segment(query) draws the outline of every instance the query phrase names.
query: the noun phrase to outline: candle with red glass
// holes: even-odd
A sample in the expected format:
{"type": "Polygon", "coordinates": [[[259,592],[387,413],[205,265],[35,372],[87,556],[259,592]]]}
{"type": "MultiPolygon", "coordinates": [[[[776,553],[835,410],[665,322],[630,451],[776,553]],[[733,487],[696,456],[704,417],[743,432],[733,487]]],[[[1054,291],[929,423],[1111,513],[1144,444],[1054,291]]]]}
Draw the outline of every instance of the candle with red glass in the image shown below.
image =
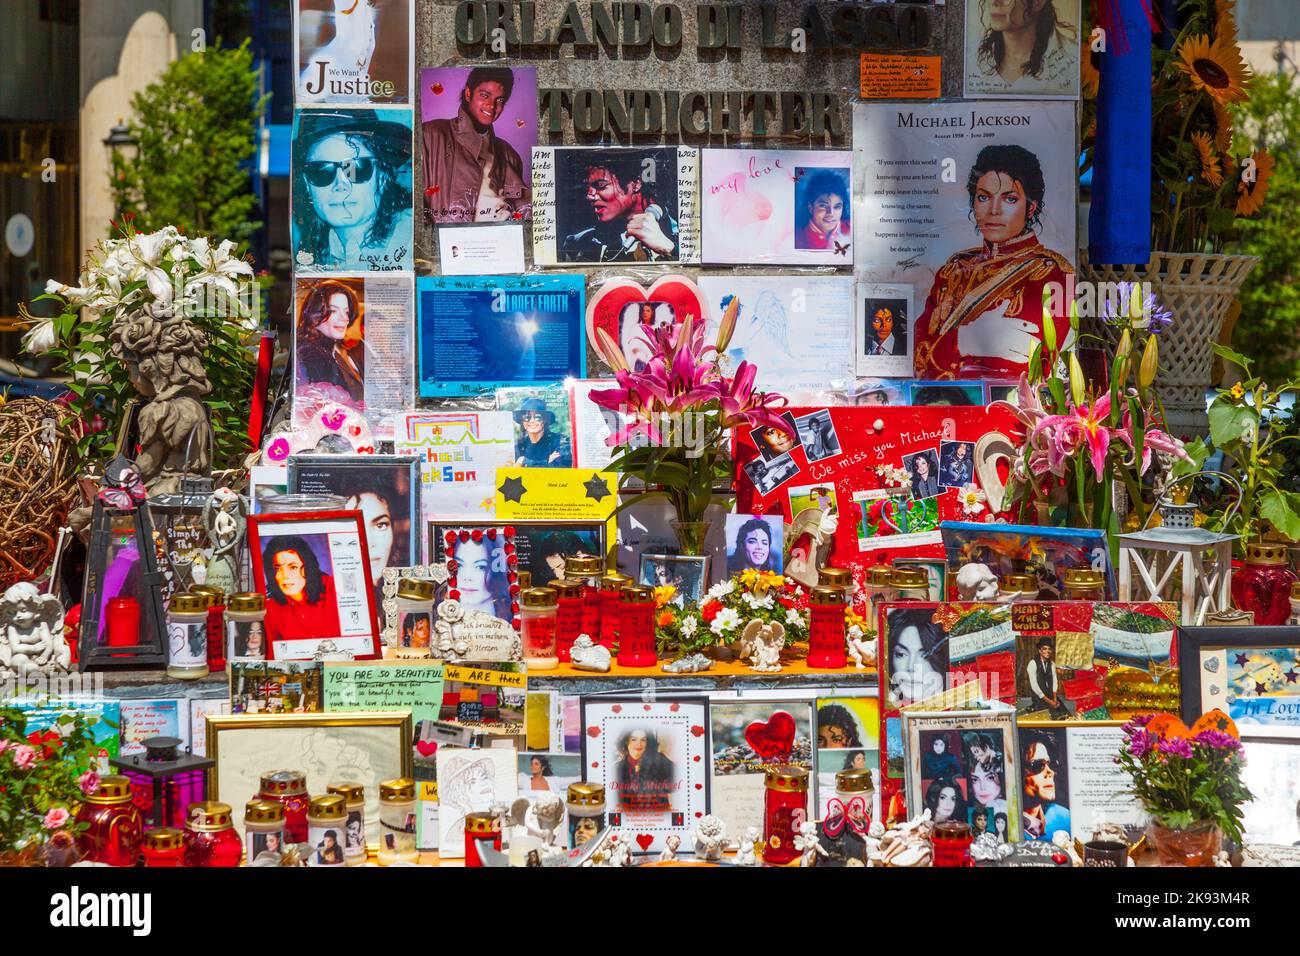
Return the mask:
{"type": "Polygon", "coordinates": [[[141,851],[144,858],[144,866],[150,868],[179,868],[184,866],[184,834],[182,830],[170,827],[163,827],[145,832],[141,851]]]}
{"type": "Polygon", "coordinates": [[[810,590],[810,634],[807,667],[819,669],[839,669],[846,667],[845,618],[847,607],[844,591],[837,587],[817,586],[810,590]]]}
{"type": "Polygon", "coordinates": [[[150,827],[184,827],[187,817],[187,809],[191,804],[205,800],[207,795],[207,771],[215,764],[212,759],[195,756],[188,750],[180,751],[181,740],[173,737],[157,736],[141,741],[146,753],[110,759],[110,765],[130,780],[134,802],[144,815],[151,818],[150,827]]]}
{"type": "Polygon", "coordinates": [[[76,816],[76,824],[86,826],[77,835],[77,848],[83,860],[120,867],[136,866],[139,858],[145,821],[132,799],[131,781],[120,775],[109,775],[101,778],[99,787],[93,794],[87,795],[76,816]]]}
{"type": "Polygon", "coordinates": [[[259,798],[280,803],[284,808],[284,832],[287,843],[296,844],[307,842],[308,834],[307,815],[310,803],[305,781],[305,774],[299,771],[279,770],[262,775],[260,783],[259,798]]]}
{"type": "Polygon", "coordinates": [[[184,836],[183,866],[190,867],[221,868],[238,866],[243,852],[243,843],[233,824],[233,809],[227,804],[214,801],[207,801],[190,805],[184,836]]]}
{"type": "Polygon", "coordinates": [[[612,651],[618,642],[619,632],[621,598],[623,589],[632,584],[632,578],[617,572],[610,572],[601,577],[600,582],[599,600],[601,607],[601,623],[599,635],[592,635],[593,639],[612,651]]]}
{"type": "Polygon", "coordinates": [[[583,612],[581,632],[591,637],[593,641],[599,641],[601,626],[600,580],[604,569],[604,562],[597,556],[573,556],[565,558],[565,580],[577,581],[583,585],[583,612]]]}
{"type": "Polygon", "coordinates": [[[949,820],[934,825],[931,833],[932,867],[967,867],[972,865],[970,850],[973,840],[972,828],[967,823],[949,820]]]}
{"type": "MultiPolygon", "coordinates": [[[[107,608],[107,644],[111,647],[133,646],[139,642],[141,608],[139,602],[134,597],[116,597],[109,600],[107,608]]],[[[125,655],[111,655],[116,657],[125,655]]]]}
{"type": "Polygon", "coordinates": [[[189,592],[202,595],[207,601],[207,661],[210,672],[219,672],[226,668],[225,641],[225,624],[226,596],[222,589],[207,585],[192,586],[189,592]]]}
{"type": "Polygon", "coordinates": [[[1254,612],[1256,626],[1273,626],[1286,624],[1290,613],[1290,587],[1298,579],[1287,564],[1287,545],[1259,542],[1248,542],[1245,547],[1245,566],[1233,570],[1230,587],[1233,602],[1239,610],[1254,612]]]}
{"type": "Polygon", "coordinates": [[[485,865],[480,854],[480,846],[490,846],[497,852],[501,852],[501,820],[490,812],[480,811],[467,812],[464,821],[464,855],[466,867],[481,867],[485,865]]]}
{"type": "Polygon", "coordinates": [[[559,579],[548,585],[557,594],[556,627],[557,656],[560,662],[567,663],[571,661],[571,649],[579,634],[583,633],[584,609],[584,586],[581,582],[564,579],[559,579]]]}
{"type": "Polygon", "coordinates": [[[799,825],[807,819],[808,770],[794,766],[782,765],[768,768],[765,773],[764,836],[763,860],[767,864],[784,865],[799,857],[794,841],[799,832],[799,825]]]}
{"type": "Polygon", "coordinates": [[[657,660],[655,649],[654,600],[652,588],[642,585],[634,585],[623,588],[620,610],[619,649],[616,662],[620,667],[637,668],[654,666],[657,660]]]}
{"type": "Polygon", "coordinates": [[[447,531],[443,536],[448,574],[448,598],[459,601],[461,597],[458,581],[460,563],[457,557],[457,546],[470,540],[480,544],[485,539],[494,543],[501,539],[501,547],[506,557],[508,588],[511,603],[512,625],[515,630],[521,630],[520,607],[519,598],[521,587],[517,570],[518,557],[514,541],[515,531],[513,526],[508,525],[500,529],[495,528],[452,531],[447,531]]]}

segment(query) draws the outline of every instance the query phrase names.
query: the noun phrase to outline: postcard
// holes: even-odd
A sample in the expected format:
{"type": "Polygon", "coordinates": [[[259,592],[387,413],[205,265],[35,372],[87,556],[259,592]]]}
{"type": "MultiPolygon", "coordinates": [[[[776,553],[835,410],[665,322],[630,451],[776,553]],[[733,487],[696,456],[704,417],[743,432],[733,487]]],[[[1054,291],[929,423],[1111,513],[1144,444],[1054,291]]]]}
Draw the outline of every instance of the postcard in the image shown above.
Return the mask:
{"type": "Polygon", "coordinates": [[[1080,40],[1084,33],[1080,0],[1044,0],[1037,4],[1019,5],[984,1],[965,4],[965,57],[964,96],[968,99],[1009,97],[1075,100],[1080,96],[1080,40]],[[1022,36],[1028,34],[1034,40],[1021,56],[1008,47],[1006,36],[1022,36]]]}
{"type": "Polygon", "coordinates": [[[443,225],[437,231],[441,273],[445,275],[472,276],[495,274],[522,274],[525,270],[523,226],[516,223],[504,223],[491,228],[443,225]]]}
{"type": "Polygon", "coordinates": [[[855,368],[858,375],[911,377],[913,371],[913,338],[911,334],[911,321],[913,317],[913,290],[910,285],[862,282],[858,285],[855,300],[856,307],[854,316],[855,368]]]}
{"type": "Polygon", "coordinates": [[[189,710],[189,700],[183,699],[130,699],[121,701],[121,756],[128,756],[146,752],[142,742],[150,737],[161,736],[181,739],[182,747],[188,746],[190,737],[189,710]]]}
{"type": "Polygon", "coordinates": [[[388,0],[382,3],[346,3],[341,0],[295,0],[295,87],[292,97],[297,104],[406,104],[411,102],[415,0],[388,0]]]}

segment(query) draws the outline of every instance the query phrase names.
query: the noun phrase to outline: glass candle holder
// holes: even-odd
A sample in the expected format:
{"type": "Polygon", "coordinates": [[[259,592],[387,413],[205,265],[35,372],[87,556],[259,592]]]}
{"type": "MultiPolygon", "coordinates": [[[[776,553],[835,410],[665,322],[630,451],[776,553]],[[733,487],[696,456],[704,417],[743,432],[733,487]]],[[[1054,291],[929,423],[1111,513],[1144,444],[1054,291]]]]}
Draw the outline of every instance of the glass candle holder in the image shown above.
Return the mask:
{"type": "Polygon", "coordinates": [[[556,627],[556,642],[558,662],[570,663],[572,646],[583,629],[584,600],[585,586],[580,582],[560,579],[553,582],[548,586],[557,594],[556,627]]]}
{"type": "Polygon", "coordinates": [[[552,587],[526,589],[521,594],[521,636],[525,661],[529,671],[553,670],[558,667],[559,659],[557,653],[557,595],[552,587]]]}
{"type": "Polygon", "coordinates": [[[233,813],[229,804],[213,801],[207,801],[191,805],[185,830],[183,859],[185,867],[205,867],[214,868],[235,867],[239,865],[243,849],[243,843],[233,824],[233,813]]]}
{"type": "Polygon", "coordinates": [[[565,579],[580,582],[583,586],[583,618],[581,632],[586,634],[594,641],[598,641],[600,636],[602,607],[600,600],[600,582],[604,569],[604,563],[601,558],[593,556],[574,556],[565,558],[565,579]]]}
{"type": "Polygon", "coordinates": [[[818,586],[838,588],[845,592],[846,598],[852,595],[853,589],[852,569],[827,567],[818,570],[818,586]]]}
{"type": "Polygon", "coordinates": [[[419,859],[416,844],[415,782],[409,778],[398,778],[381,782],[379,815],[380,831],[380,845],[377,858],[380,865],[388,866],[398,862],[415,862],[419,859]]]}
{"type": "Polygon", "coordinates": [[[810,590],[810,621],[808,667],[818,669],[843,669],[847,663],[845,618],[847,609],[844,592],[840,587],[818,586],[810,590]]]}
{"type": "Polygon", "coordinates": [[[617,666],[632,668],[652,667],[657,662],[654,617],[655,606],[652,588],[642,585],[632,585],[623,589],[620,607],[619,650],[617,657],[617,666]]]}
{"type": "Polygon", "coordinates": [[[597,836],[605,825],[606,803],[605,789],[603,785],[594,783],[575,783],[568,786],[566,799],[568,846],[572,849],[578,847],[597,836]]]}
{"type": "Polygon", "coordinates": [[[764,843],[763,858],[765,863],[783,865],[796,859],[801,853],[795,848],[794,838],[799,834],[799,824],[807,820],[808,770],[793,766],[778,766],[767,769],[765,776],[764,822],[764,843]]]}
{"type": "Polygon", "coordinates": [[[621,597],[623,589],[633,583],[630,577],[617,572],[612,572],[602,576],[600,580],[599,600],[601,605],[601,626],[599,635],[592,635],[594,640],[612,651],[618,643],[619,633],[621,597]]]}
{"type": "MultiPolygon", "coordinates": [[[[109,600],[107,610],[107,646],[132,646],[140,643],[141,605],[135,597],[114,597],[109,600]]],[[[110,655],[121,657],[129,655],[110,655]]]]}
{"type": "Polygon", "coordinates": [[[307,791],[304,772],[290,770],[277,770],[261,776],[259,798],[280,803],[284,810],[284,828],[286,841],[291,844],[307,843],[308,833],[307,813],[310,801],[307,791]]]}
{"type": "Polygon", "coordinates": [[[896,567],[891,570],[889,581],[890,598],[893,603],[922,602],[930,600],[928,575],[925,570],[917,568],[896,567]]]}
{"type": "Polygon", "coordinates": [[[345,863],[349,866],[363,865],[366,861],[365,824],[365,798],[364,785],[354,782],[341,782],[327,785],[327,793],[343,796],[347,812],[344,841],[344,851],[345,863]]]}
{"type": "Polygon", "coordinates": [[[966,867],[972,865],[970,850],[973,840],[972,828],[967,823],[951,820],[935,824],[931,831],[932,867],[966,867]]]}
{"type": "Polygon", "coordinates": [[[877,565],[870,568],[867,573],[867,583],[866,588],[873,621],[875,616],[875,611],[879,604],[893,600],[894,596],[892,588],[892,568],[886,565],[877,565]]]}
{"type": "Polygon", "coordinates": [[[1090,568],[1074,568],[1065,570],[1062,580],[1063,586],[1062,600],[1101,601],[1105,599],[1105,580],[1101,571],[1090,568]]]}
{"type": "Polygon", "coordinates": [[[228,658],[265,659],[267,650],[265,631],[265,597],[258,592],[241,592],[230,596],[225,616],[226,653],[228,658]]]}
{"type": "Polygon", "coordinates": [[[340,794],[327,794],[311,798],[307,817],[309,830],[307,843],[311,849],[307,858],[307,865],[311,867],[326,867],[345,866],[344,845],[347,816],[346,799],[340,794]]]}
{"type": "Polygon", "coordinates": [[[210,674],[207,659],[208,631],[207,600],[204,596],[186,592],[177,592],[169,599],[167,612],[168,662],[166,672],[169,677],[185,680],[199,679],[210,674]]]}
{"type": "Polygon", "coordinates": [[[1256,626],[1273,626],[1285,624],[1290,613],[1290,599],[1291,587],[1298,579],[1288,565],[1286,545],[1260,542],[1248,542],[1245,547],[1245,561],[1243,567],[1233,570],[1231,580],[1231,591],[1233,602],[1240,610],[1254,612],[1256,626]]]}
{"type": "Polygon", "coordinates": [[[491,846],[495,851],[500,852],[502,838],[500,818],[489,812],[481,811],[471,811],[465,814],[464,823],[464,858],[466,867],[483,867],[484,863],[480,853],[480,846],[491,846]]]}
{"type": "Polygon", "coordinates": [[[835,797],[839,802],[846,818],[846,824],[857,834],[865,836],[870,825],[874,792],[874,784],[870,769],[842,769],[835,774],[835,797]]]}
{"type": "Polygon", "coordinates": [[[164,827],[151,830],[144,834],[141,850],[145,868],[179,868],[184,866],[184,833],[180,828],[164,827]]]}
{"type": "Polygon", "coordinates": [[[190,588],[190,593],[202,596],[207,602],[207,663],[210,672],[219,672],[225,670],[226,662],[224,625],[226,596],[222,589],[208,585],[197,585],[190,588]]]}
{"type": "Polygon", "coordinates": [[[255,798],[246,804],[244,818],[245,861],[250,865],[263,853],[270,853],[280,858],[284,852],[284,811],[282,805],[273,801],[255,798]]]}
{"type": "Polygon", "coordinates": [[[1001,600],[1013,603],[1037,600],[1039,590],[1036,576],[1024,573],[1013,573],[999,577],[999,592],[1001,600]]]}
{"type": "Polygon", "coordinates": [[[398,620],[397,624],[398,644],[403,647],[430,647],[433,628],[433,609],[437,586],[433,581],[413,578],[401,578],[396,593],[398,620]]]}
{"type": "Polygon", "coordinates": [[[77,835],[77,848],[82,859],[119,867],[135,866],[138,862],[144,829],[144,818],[133,800],[130,780],[121,774],[101,777],[99,789],[93,794],[86,796],[76,815],[76,822],[87,826],[77,835]]]}

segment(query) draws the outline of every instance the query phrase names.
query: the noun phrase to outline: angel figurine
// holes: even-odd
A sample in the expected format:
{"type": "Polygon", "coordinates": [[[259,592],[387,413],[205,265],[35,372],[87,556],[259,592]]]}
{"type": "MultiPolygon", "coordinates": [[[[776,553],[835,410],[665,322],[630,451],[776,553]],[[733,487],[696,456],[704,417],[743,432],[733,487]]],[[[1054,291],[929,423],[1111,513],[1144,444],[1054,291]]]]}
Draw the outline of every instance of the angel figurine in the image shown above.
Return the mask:
{"type": "Polygon", "coordinates": [[[238,560],[245,535],[248,506],[248,500],[228,488],[218,488],[205,502],[202,513],[202,521],[211,549],[211,555],[207,562],[204,583],[219,588],[228,595],[238,589],[238,560]]]}
{"type": "Polygon", "coordinates": [[[828,853],[820,844],[818,836],[818,826],[814,821],[806,820],[799,824],[799,831],[794,840],[794,848],[802,853],[800,861],[800,867],[811,867],[816,865],[817,856],[829,857],[828,853]]]}
{"type": "Polygon", "coordinates": [[[859,625],[855,624],[849,627],[847,634],[847,640],[849,655],[853,660],[856,669],[862,669],[876,664],[876,647],[875,642],[859,625]]]}
{"type": "Polygon", "coordinates": [[[747,828],[740,842],[735,860],[737,866],[758,866],[760,861],[755,848],[760,838],[760,832],[758,828],[752,826],[747,828]]]}
{"type": "Polygon", "coordinates": [[[508,823],[513,826],[523,826],[528,834],[540,838],[545,846],[553,845],[556,838],[556,832],[563,822],[565,814],[565,803],[558,793],[544,792],[531,801],[523,797],[516,799],[511,805],[508,823]]]}
{"type": "Polygon", "coordinates": [[[71,665],[71,651],[65,640],[63,625],[63,607],[58,598],[49,594],[42,594],[31,582],[19,582],[6,590],[0,602],[0,673],[10,671],[18,675],[32,671],[51,673],[67,673],[71,665]]]}
{"type": "Polygon", "coordinates": [[[802,510],[787,528],[785,535],[785,547],[786,553],[785,574],[799,583],[810,588],[818,584],[819,570],[825,567],[833,547],[833,538],[838,526],[838,517],[834,510],[824,510],[821,506],[802,510]]]}
{"type": "Polygon", "coordinates": [[[756,619],[749,622],[742,632],[740,639],[742,646],[750,649],[751,661],[750,666],[751,670],[762,672],[776,672],[781,670],[780,653],[785,641],[785,628],[780,622],[768,622],[756,619]]]}

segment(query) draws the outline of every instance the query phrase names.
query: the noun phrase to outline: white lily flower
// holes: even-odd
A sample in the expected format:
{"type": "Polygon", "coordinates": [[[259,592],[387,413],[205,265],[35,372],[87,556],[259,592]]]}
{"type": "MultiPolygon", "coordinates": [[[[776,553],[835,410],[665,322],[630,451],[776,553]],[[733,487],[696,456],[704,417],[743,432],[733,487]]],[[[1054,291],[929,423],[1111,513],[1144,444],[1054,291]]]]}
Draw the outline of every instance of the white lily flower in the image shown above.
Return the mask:
{"type": "Polygon", "coordinates": [[[41,354],[53,348],[57,343],[57,335],[52,318],[44,318],[35,322],[22,338],[23,349],[30,354],[41,354]]]}

